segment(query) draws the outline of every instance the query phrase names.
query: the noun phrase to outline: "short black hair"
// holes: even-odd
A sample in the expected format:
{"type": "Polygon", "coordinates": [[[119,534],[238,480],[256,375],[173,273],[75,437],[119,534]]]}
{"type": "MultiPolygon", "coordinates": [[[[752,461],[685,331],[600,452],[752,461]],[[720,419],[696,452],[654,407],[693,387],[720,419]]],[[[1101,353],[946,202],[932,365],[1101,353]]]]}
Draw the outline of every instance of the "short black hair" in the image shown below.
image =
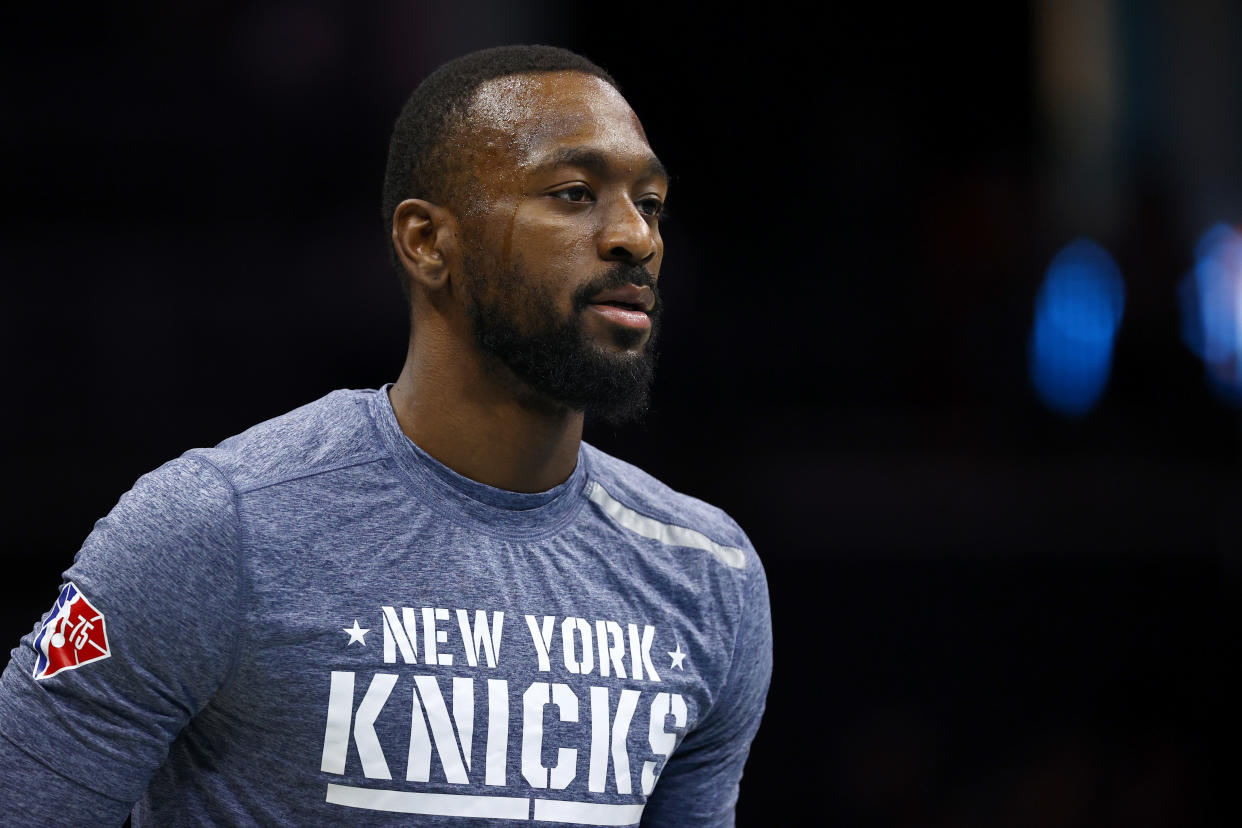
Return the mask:
{"type": "MultiPolygon", "coordinates": [[[[503,76],[538,72],[577,71],[600,78],[619,90],[618,84],[606,71],[585,57],[563,48],[543,45],[511,45],[475,51],[443,64],[417,86],[404,105],[395,123],[391,136],[383,190],[382,209],[385,228],[389,232],[396,207],[407,198],[422,198],[438,205],[452,202],[454,155],[451,139],[478,87],[486,81],[503,76]]],[[[393,258],[408,298],[409,284],[393,250],[393,258]]]]}

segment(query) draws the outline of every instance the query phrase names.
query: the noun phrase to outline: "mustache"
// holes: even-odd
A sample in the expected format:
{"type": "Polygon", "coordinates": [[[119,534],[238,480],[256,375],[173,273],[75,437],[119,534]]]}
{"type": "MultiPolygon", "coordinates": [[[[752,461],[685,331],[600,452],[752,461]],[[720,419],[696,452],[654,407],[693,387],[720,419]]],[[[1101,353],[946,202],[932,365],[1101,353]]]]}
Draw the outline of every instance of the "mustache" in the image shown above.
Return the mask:
{"type": "Polygon", "coordinates": [[[619,263],[600,276],[581,286],[574,291],[572,298],[574,310],[581,311],[588,305],[591,298],[603,291],[623,287],[631,284],[652,289],[656,303],[650,315],[656,317],[662,308],[662,303],[656,279],[643,265],[630,265],[619,263]]]}

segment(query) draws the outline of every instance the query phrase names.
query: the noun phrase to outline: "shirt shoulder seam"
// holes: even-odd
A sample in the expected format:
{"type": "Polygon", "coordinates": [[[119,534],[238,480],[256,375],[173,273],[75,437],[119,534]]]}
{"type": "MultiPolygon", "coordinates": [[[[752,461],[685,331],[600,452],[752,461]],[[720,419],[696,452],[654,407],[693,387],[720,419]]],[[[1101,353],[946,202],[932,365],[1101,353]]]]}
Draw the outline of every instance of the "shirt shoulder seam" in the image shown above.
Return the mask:
{"type": "Polygon", "coordinates": [[[251,494],[263,489],[312,477],[322,474],[326,474],[358,466],[382,461],[387,457],[387,453],[380,453],[363,459],[353,460],[337,465],[294,473],[287,476],[257,483],[240,489],[233,487],[238,496],[251,494]]]}
{"type": "Polygon", "coordinates": [[[240,669],[241,659],[246,637],[246,625],[240,622],[244,619],[245,605],[250,592],[245,556],[245,527],[241,518],[240,497],[237,488],[225,473],[209,458],[199,455],[193,455],[217,476],[229,489],[236,535],[235,563],[236,591],[234,602],[234,618],[236,623],[235,642],[229,665],[216,692],[230,684],[240,669]]]}

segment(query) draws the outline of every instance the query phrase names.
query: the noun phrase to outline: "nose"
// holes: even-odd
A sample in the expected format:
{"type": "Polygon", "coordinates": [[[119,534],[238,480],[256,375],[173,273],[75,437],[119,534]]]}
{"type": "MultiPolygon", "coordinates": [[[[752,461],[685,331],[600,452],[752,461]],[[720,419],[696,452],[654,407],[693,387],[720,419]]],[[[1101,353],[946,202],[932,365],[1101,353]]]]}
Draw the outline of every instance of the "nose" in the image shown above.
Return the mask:
{"type": "Polygon", "coordinates": [[[599,256],[606,261],[618,261],[630,264],[646,264],[654,258],[657,250],[656,231],[646,218],[628,198],[618,199],[607,213],[598,238],[599,256]]]}

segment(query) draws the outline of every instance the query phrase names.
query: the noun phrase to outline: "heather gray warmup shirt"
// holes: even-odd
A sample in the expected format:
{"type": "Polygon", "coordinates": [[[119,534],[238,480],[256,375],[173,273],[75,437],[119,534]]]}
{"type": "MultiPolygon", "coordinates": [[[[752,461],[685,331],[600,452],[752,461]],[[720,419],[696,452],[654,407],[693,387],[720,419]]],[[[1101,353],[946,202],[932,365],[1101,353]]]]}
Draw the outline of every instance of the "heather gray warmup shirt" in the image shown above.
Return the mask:
{"type": "Polygon", "coordinates": [[[584,443],[571,479],[547,493],[521,494],[497,490],[459,476],[418,449],[400,432],[385,390],[340,391],[205,450],[193,450],[143,477],[97,525],[69,569],[57,604],[14,651],[0,682],[0,791],[6,824],[119,824],[132,806],[135,825],[260,824],[469,825],[485,819],[507,824],[730,826],[745,759],[761,718],[771,670],[771,627],[765,574],[746,536],[727,515],[584,443]]]}

